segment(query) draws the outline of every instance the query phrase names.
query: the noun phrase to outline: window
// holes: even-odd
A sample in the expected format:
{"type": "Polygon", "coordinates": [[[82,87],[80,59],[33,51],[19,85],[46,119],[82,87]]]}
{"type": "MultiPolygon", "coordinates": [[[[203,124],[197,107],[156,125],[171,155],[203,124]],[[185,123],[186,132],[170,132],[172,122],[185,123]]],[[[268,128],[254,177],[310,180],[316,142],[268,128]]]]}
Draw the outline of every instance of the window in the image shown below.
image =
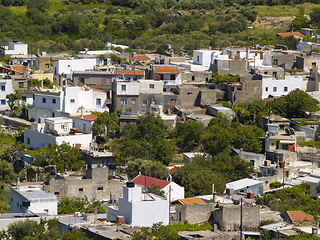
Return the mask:
{"type": "Polygon", "coordinates": [[[284,92],[287,92],[288,91],[288,87],[284,87],[284,92]]]}
{"type": "Polygon", "coordinates": [[[27,138],[27,144],[30,144],[30,138],[27,138]]]}
{"type": "Polygon", "coordinates": [[[187,95],[192,95],[192,92],[188,92],[187,95]]]}
{"type": "Polygon", "coordinates": [[[154,84],[149,84],[149,89],[154,89],[154,84]]]}
{"type": "Polygon", "coordinates": [[[11,202],[13,202],[13,198],[11,198],[11,202]]]}
{"type": "Polygon", "coordinates": [[[96,100],[96,106],[97,108],[101,108],[101,99],[99,98],[97,99],[96,100]]]}
{"type": "Polygon", "coordinates": [[[277,78],[277,72],[273,72],[273,78],[277,78]]]}
{"type": "Polygon", "coordinates": [[[192,76],[192,81],[196,80],[195,79],[195,76],[192,76]]]}
{"type": "Polygon", "coordinates": [[[200,57],[198,55],[197,57],[197,61],[199,62],[200,61],[200,57]]]}
{"type": "Polygon", "coordinates": [[[132,103],[132,104],[136,104],[136,99],[131,99],[132,103]]]}
{"type": "Polygon", "coordinates": [[[268,72],[264,72],[265,75],[268,75],[268,72]]]}
{"type": "Polygon", "coordinates": [[[268,92],[268,87],[267,88],[266,86],[265,91],[268,92]]]}
{"type": "Polygon", "coordinates": [[[49,69],[49,64],[45,64],[45,69],[49,69]]]}
{"type": "Polygon", "coordinates": [[[121,99],[120,102],[121,100],[121,105],[127,105],[127,99],[121,99]]]}
{"type": "Polygon", "coordinates": [[[274,65],[278,65],[278,59],[274,59],[274,65]]]}
{"type": "Polygon", "coordinates": [[[79,81],[80,85],[84,85],[84,81],[85,83],[84,78],[79,78],[79,81]]]}
{"type": "Polygon", "coordinates": [[[99,191],[103,191],[103,187],[98,187],[97,190],[99,191]]]}
{"type": "Polygon", "coordinates": [[[145,106],[147,105],[147,100],[144,100],[142,104],[145,106]]]}
{"type": "Polygon", "coordinates": [[[75,103],[75,99],[70,99],[70,103],[75,103]]]}
{"type": "Polygon", "coordinates": [[[173,74],[170,75],[170,80],[175,80],[176,78],[177,77],[173,74]]]}
{"type": "Polygon", "coordinates": [[[24,82],[19,82],[18,85],[19,88],[24,88],[24,82]]]}
{"type": "Polygon", "coordinates": [[[54,192],[54,195],[59,196],[59,192],[54,192]]]}
{"type": "Polygon", "coordinates": [[[1,100],[1,105],[5,105],[6,104],[6,100],[1,99],[3,100],[1,100]]]}
{"type": "Polygon", "coordinates": [[[5,85],[2,85],[1,87],[1,91],[5,91],[6,90],[5,85]]]}
{"type": "Polygon", "coordinates": [[[55,104],[56,104],[56,99],[52,99],[52,103],[55,104]]]}
{"type": "Polygon", "coordinates": [[[48,213],[50,211],[48,209],[44,209],[44,212],[48,213]]]}
{"type": "Polygon", "coordinates": [[[65,129],[65,126],[63,125],[61,125],[61,129],[65,129]]]}
{"type": "Polygon", "coordinates": [[[55,117],[55,113],[53,111],[52,116],[53,117],[55,117]]]}
{"type": "Polygon", "coordinates": [[[86,124],[84,122],[83,126],[83,130],[86,131],[86,124]]]}
{"type": "Polygon", "coordinates": [[[273,87],[273,92],[277,92],[277,87],[273,87]]]}
{"type": "Polygon", "coordinates": [[[42,102],[45,103],[46,103],[46,98],[42,98],[42,102]]]}
{"type": "Polygon", "coordinates": [[[312,62],[312,66],[316,67],[316,62],[312,62]]]}
{"type": "Polygon", "coordinates": [[[126,85],[121,85],[121,89],[122,91],[126,91],[126,85]]]}
{"type": "Polygon", "coordinates": [[[79,192],[83,192],[83,188],[79,188],[79,192]]]}

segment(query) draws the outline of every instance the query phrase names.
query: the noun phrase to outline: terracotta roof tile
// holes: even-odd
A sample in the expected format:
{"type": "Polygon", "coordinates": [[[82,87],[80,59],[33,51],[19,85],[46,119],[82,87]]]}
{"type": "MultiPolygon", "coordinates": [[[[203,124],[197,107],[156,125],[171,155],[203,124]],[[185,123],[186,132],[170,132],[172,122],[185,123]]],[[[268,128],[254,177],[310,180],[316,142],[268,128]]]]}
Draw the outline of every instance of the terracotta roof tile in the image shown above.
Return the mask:
{"type": "Polygon", "coordinates": [[[26,72],[26,68],[23,66],[15,65],[11,65],[11,67],[14,71],[22,74],[22,73],[26,72]]]}
{"type": "Polygon", "coordinates": [[[98,117],[99,116],[92,114],[88,114],[90,115],[83,115],[82,119],[80,115],[76,116],[73,116],[73,118],[81,119],[89,121],[95,121],[98,117]]]}
{"type": "Polygon", "coordinates": [[[178,199],[174,201],[172,201],[173,204],[176,203],[183,205],[201,204],[204,204],[205,203],[201,198],[197,197],[192,197],[190,198],[178,199]]]}
{"type": "Polygon", "coordinates": [[[180,73],[180,71],[178,67],[174,66],[154,66],[154,72],[157,73],[180,73]]]}
{"type": "Polygon", "coordinates": [[[93,91],[101,92],[105,92],[103,93],[107,92],[101,89],[92,88],[93,91]]]}
{"type": "MultiPolygon", "coordinates": [[[[155,186],[159,186],[161,190],[162,189],[167,186],[170,182],[171,181],[168,181],[147,176],[146,179],[146,186],[150,187],[155,186]]],[[[135,184],[142,186],[145,186],[145,176],[143,175],[138,175],[137,177],[132,180],[135,184]]]]}
{"type": "Polygon", "coordinates": [[[304,38],[306,36],[299,32],[286,32],[284,33],[277,33],[278,36],[285,38],[291,36],[296,36],[304,38]]]}
{"type": "Polygon", "coordinates": [[[314,221],[314,217],[305,213],[301,211],[287,211],[288,214],[292,221],[293,222],[312,221],[314,221]]]}
{"type": "Polygon", "coordinates": [[[142,55],[138,55],[134,58],[135,57],[130,56],[130,61],[133,61],[135,59],[137,61],[143,61],[150,60],[150,58],[143,54],[142,55]]]}
{"type": "Polygon", "coordinates": [[[169,170],[170,175],[171,174],[178,169],[175,165],[174,167],[169,170]]]}
{"type": "Polygon", "coordinates": [[[121,74],[126,75],[139,75],[144,76],[144,71],[142,70],[121,70],[119,73],[116,69],[114,72],[114,74],[119,75],[123,75],[121,74]]]}

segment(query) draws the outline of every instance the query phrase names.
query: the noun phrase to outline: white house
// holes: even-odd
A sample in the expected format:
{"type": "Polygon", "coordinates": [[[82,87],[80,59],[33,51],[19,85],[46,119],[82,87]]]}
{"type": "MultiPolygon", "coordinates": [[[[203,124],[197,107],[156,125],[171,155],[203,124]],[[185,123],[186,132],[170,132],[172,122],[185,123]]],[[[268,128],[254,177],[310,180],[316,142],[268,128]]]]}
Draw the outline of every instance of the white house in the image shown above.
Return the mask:
{"type": "Polygon", "coordinates": [[[72,129],[73,123],[72,119],[67,118],[63,117],[58,117],[54,118],[40,118],[38,123],[33,122],[30,129],[24,129],[24,141],[28,146],[30,148],[37,148],[48,147],[56,143],[59,145],[65,142],[71,145],[71,146],[83,149],[89,149],[92,141],[92,134],[81,133],[77,133],[76,130],[72,129]]]}
{"type": "Polygon", "coordinates": [[[9,41],[8,46],[5,51],[5,55],[12,55],[16,54],[21,55],[27,55],[28,53],[28,44],[27,44],[20,42],[10,42],[9,41]]]}
{"type": "Polygon", "coordinates": [[[108,220],[115,220],[118,215],[124,217],[125,223],[134,226],[147,227],[151,227],[155,223],[161,222],[164,226],[169,224],[169,201],[161,197],[154,194],[146,193],[142,193],[142,188],[137,186],[132,182],[127,182],[127,186],[123,186],[123,197],[120,197],[118,207],[112,206],[108,207],[108,220]]]}
{"type": "Polygon", "coordinates": [[[184,187],[179,186],[179,185],[174,182],[155,178],[146,176],[140,174],[132,180],[135,184],[141,187],[148,186],[146,187],[151,187],[158,186],[160,189],[164,191],[165,196],[168,200],[170,194],[170,201],[173,201],[177,199],[181,199],[184,198],[184,187]],[[170,192],[171,194],[168,193],[170,192]]]}
{"type": "Polygon", "coordinates": [[[88,133],[91,133],[91,129],[95,120],[99,117],[98,116],[94,114],[88,114],[86,115],[81,115],[73,116],[69,117],[73,120],[73,128],[75,128],[79,129],[88,133]]]}
{"type": "Polygon", "coordinates": [[[303,90],[303,79],[302,77],[290,76],[285,76],[285,79],[276,79],[271,77],[263,78],[262,81],[262,99],[268,98],[270,95],[276,97],[286,95],[291,91],[295,89],[298,89],[303,90]]]}
{"type": "Polygon", "coordinates": [[[210,155],[206,153],[200,152],[189,152],[187,153],[183,153],[184,162],[185,164],[189,162],[192,162],[193,158],[198,156],[203,157],[209,157],[210,155]]]}
{"type": "Polygon", "coordinates": [[[7,95],[12,93],[14,92],[12,84],[12,79],[0,79],[0,111],[3,111],[9,109],[9,108],[6,97],[7,95]]]}
{"type": "Polygon", "coordinates": [[[252,179],[247,178],[243,179],[232,182],[226,184],[226,193],[230,194],[231,195],[239,193],[254,193],[255,195],[262,194],[263,194],[263,183],[264,182],[253,179],[252,179]]]}
{"type": "Polygon", "coordinates": [[[58,117],[71,115],[75,115],[87,112],[94,111],[104,112],[110,110],[107,106],[107,94],[105,91],[97,89],[91,89],[84,86],[83,87],[73,86],[66,87],[61,87],[55,91],[37,92],[34,93],[34,105],[28,108],[28,118],[37,121],[41,117],[58,117]]]}
{"type": "Polygon", "coordinates": [[[173,92],[177,89],[177,85],[181,85],[181,72],[179,68],[177,66],[173,65],[154,65],[153,68],[153,79],[155,80],[159,80],[163,81],[163,92],[173,92]]]}
{"type": "Polygon", "coordinates": [[[57,215],[57,205],[58,201],[56,196],[53,194],[44,192],[42,189],[42,186],[33,185],[31,186],[19,186],[19,183],[17,187],[12,187],[10,194],[11,201],[10,208],[12,213],[46,213],[52,215],[57,215]]]}
{"type": "Polygon", "coordinates": [[[54,73],[53,82],[56,84],[60,84],[59,81],[59,75],[61,75],[63,79],[64,78],[71,78],[73,72],[76,71],[89,71],[94,69],[94,68],[97,64],[97,59],[95,58],[87,58],[83,59],[78,59],[58,60],[53,62],[53,75],[54,73]]]}

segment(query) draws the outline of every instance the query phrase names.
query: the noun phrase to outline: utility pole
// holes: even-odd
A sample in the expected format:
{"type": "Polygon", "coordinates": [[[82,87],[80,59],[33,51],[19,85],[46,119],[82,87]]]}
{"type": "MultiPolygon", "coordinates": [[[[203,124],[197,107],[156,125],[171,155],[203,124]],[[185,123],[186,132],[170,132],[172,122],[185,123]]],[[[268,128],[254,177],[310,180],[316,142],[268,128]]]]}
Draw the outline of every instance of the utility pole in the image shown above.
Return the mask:
{"type": "Polygon", "coordinates": [[[169,211],[168,209],[169,213],[169,225],[170,223],[170,212],[171,198],[171,186],[169,183],[169,199],[168,197],[169,203],[169,211]]]}
{"type": "Polygon", "coordinates": [[[241,208],[240,217],[240,240],[242,240],[242,229],[243,231],[242,227],[243,228],[242,224],[244,223],[242,223],[243,217],[243,201],[241,196],[240,203],[240,210],[241,208]]]}
{"type": "Polygon", "coordinates": [[[284,191],[285,181],[285,162],[283,162],[283,189],[284,191]]]}

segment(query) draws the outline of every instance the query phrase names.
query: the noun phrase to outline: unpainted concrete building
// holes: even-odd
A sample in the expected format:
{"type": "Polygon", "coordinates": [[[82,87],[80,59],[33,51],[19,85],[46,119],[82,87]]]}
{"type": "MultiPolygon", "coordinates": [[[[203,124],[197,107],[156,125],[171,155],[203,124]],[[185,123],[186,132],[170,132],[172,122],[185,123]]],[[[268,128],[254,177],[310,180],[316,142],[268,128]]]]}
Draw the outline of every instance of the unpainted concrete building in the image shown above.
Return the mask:
{"type": "MultiPolygon", "coordinates": [[[[240,205],[226,205],[221,208],[214,209],[212,213],[211,219],[218,225],[218,229],[224,231],[235,231],[240,229],[241,209],[240,205]]],[[[258,229],[260,225],[260,211],[259,206],[243,206],[242,211],[242,224],[243,230],[250,229],[258,229]]]]}
{"type": "Polygon", "coordinates": [[[122,193],[122,188],[123,182],[117,179],[113,179],[108,177],[108,167],[103,167],[97,168],[88,166],[85,178],[77,177],[60,178],[52,179],[43,187],[46,192],[54,193],[58,198],[67,197],[78,197],[82,198],[86,196],[90,199],[94,198],[98,200],[113,200],[118,199],[114,196],[120,196],[122,193]]]}

